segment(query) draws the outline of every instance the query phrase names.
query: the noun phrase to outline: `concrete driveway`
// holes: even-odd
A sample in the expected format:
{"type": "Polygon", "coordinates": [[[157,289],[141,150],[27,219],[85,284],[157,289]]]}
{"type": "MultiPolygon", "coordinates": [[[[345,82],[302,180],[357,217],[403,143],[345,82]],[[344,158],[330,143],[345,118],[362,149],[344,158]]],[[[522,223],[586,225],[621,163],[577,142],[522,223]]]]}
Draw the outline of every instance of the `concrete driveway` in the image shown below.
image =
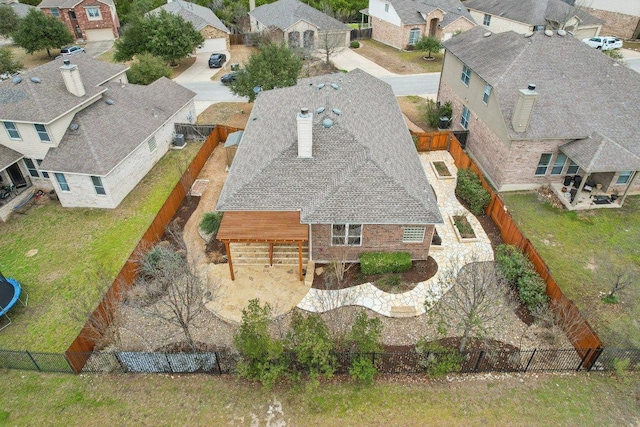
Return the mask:
{"type": "Polygon", "coordinates": [[[622,54],[624,59],[627,66],[640,74],[640,52],[634,50],[628,49],[620,49],[621,54],[622,54]]]}
{"type": "Polygon", "coordinates": [[[114,43],[114,40],[109,40],[107,41],[99,41],[87,42],[84,48],[87,54],[91,55],[92,57],[96,57],[111,49],[114,43]]]}
{"type": "Polygon", "coordinates": [[[331,60],[337,68],[344,70],[350,71],[354,69],[359,68],[376,77],[393,76],[397,76],[397,74],[391,72],[379,65],[348,48],[344,48],[332,57],[331,60]]]}
{"type": "Polygon", "coordinates": [[[230,70],[231,57],[228,51],[221,52],[227,56],[227,60],[222,68],[217,69],[208,67],[208,62],[211,52],[203,52],[205,51],[196,53],[196,60],[193,65],[183,72],[173,80],[178,84],[191,83],[204,83],[208,82],[211,83],[211,77],[220,72],[224,74],[230,70]]]}

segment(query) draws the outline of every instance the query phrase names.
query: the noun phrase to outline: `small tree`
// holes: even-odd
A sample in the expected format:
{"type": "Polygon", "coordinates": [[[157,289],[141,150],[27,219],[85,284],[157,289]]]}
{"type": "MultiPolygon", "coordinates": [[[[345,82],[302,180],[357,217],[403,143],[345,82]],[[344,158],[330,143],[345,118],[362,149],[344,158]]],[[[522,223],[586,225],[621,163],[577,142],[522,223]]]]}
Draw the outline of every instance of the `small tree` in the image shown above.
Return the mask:
{"type": "Polygon", "coordinates": [[[429,98],[425,105],[421,109],[421,110],[425,117],[431,128],[437,129],[439,125],[439,119],[442,117],[446,117],[449,119],[451,119],[453,113],[451,103],[447,101],[447,102],[443,104],[437,103],[429,98]]]}
{"type": "Polygon", "coordinates": [[[319,33],[318,38],[318,50],[322,53],[325,58],[325,64],[327,68],[331,65],[330,58],[338,52],[345,47],[345,36],[344,32],[335,32],[325,31],[319,33]]]}
{"type": "Polygon", "coordinates": [[[382,324],[379,318],[373,318],[369,319],[365,311],[360,311],[356,316],[347,340],[351,343],[351,351],[356,354],[352,361],[352,365],[349,370],[351,376],[367,384],[371,383],[377,371],[373,358],[373,354],[380,351],[382,347],[381,342],[382,324]]]}
{"type": "Polygon", "coordinates": [[[435,320],[437,324],[439,333],[446,335],[452,329],[462,334],[458,351],[464,351],[470,337],[485,338],[494,330],[500,327],[500,321],[504,321],[507,315],[513,312],[514,305],[510,297],[508,283],[493,261],[479,261],[475,256],[465,266],[461,258],[453,258],[449,268],[440,275],[439,288],[450,290],[438,300],[435,295],[424,303],[430,320],[435,320]]]}
{"type": "Polygon", "coordinates": [[[131,65],[130,69],[126,73],[129,82],[135,84],[148,85],[162,77],[171,78],[171,70],[161,58],[147,53],[144,53],[136,56],[137,61],[131,65]]]}
{"type": "Polygon", "coordinates": [[[297,311],[294,311],[290,325],[291,329],[287,334],[285,340],[285,344],[287,348],[294,353],[297,363],[309,376],[314,382],[320,376],[331,377],[334,371],[335,357],[332,355],[333,345],[327,326],[320,316],[316,314],[311,314],[304,316],[297,311]]]}
{"type": "Polygon", "coordinates": [[[10,74],[16,73],[18,71],[24,67],[20,62],[13,59],[13,54],[11,50],[5,46],[0,49],[0,75],[5,73],[10,74]]]}
{"type": "Polygon", "coordinates": [[[248,61],[245,65],[245,72],[239,74],[237,78],[230,86],[231,91],[236,95],[248,97],[250,102],[254,102],[256,95],[254,88],[259,87],[263,90],[292,86],[297,83],[297,77],[302,67],[302,61],[294,51],[283,44],[267,43],[259,46],[259,51],[251,55],[248,61]]]}
{"type": "Polygon", "coordinates": [[[614,268],[606,275],[610,276],[604,280],[609,284],[609,291],[602,299],[603,302],[614,304],[618,303],[620,294],[629,289],[630,289],[633,284],[638,282],[637,272],[633,271],[625,271],[618,268],[614,268]]]}
{"type": "Polygon", "coordinates": [[[0,4],[0,36],[6,37],[10,37],[11,33],[18,27],[19,18],[13,9],[9,5],[5,4],[0,4]]]}
{"type": "Polygon", "coordinates": [[[432,52],[439,52],[442,48],[441,42],[438,38],[430,36],[423,36],[415,45],[417,50],[429,52],[426,58],[433,59],[432,52]]]}
{"type": "Polygon", "coordinates": [[[12,33],[12,37],[15,43],[24,49],[29,54],[42,49],[46,49],[48,56],[51,57],[50,49],[55,48],[59,48],[65,45],[73,43],[73,36],[61,20],[50,15],[46,15],[40,11],[32,8],[25,17],[19,20],[16,30],[12,33]]]}

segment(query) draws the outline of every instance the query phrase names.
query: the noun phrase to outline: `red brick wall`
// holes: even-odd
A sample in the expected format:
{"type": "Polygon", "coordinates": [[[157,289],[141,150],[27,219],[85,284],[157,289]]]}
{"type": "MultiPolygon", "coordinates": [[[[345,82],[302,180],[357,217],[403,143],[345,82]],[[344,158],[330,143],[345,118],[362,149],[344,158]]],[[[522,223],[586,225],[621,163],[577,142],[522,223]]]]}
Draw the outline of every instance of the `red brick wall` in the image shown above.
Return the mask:
{"type": "Polygon", "coordinates": [[[311,229],[311,256],[314,261],[327,262],[335,260],[358,261],[361,252],[400,251],[409,252],[414,260],[427,260],[434,229],[434,225],[426,225],[424,241],[420,243],[402,243],[404,226],[400,225],[363,225],[362,240],[362,246],[331,246],[331,225],[325,224],[312,224],[311,229]]]}
{"type": "MultiPolygon", "coordinates": [[[[87,40],[86,30],[111,28],[115,38],[118,36],[116,24],[113,23],[117,21],[117,17],[114,18],[108,5],[94,0],[85,0],[77,5],[72,9],[65,9],[59,8],[60,18],[76,39],[80,38],[87,40]],[[86,6],[98,6],[100,10],[101,20],[89,20],[86,11],[86,6]],[[75,11],[77,25],[79,26],[82,36],[77,33],[74,25],[69,15],[70,10],[75,11]]],[[[51,8],[43,8],[42,11],[46,14],[51,15],[51,8]]]]}
{"type": "Polygon", "coordinates": [[[372,39],[382,43],[399,49],[403,49],[402,40],[403,42],[402,28],[385,21],[372,16],[371,18],[372,34],[372,39]]]}

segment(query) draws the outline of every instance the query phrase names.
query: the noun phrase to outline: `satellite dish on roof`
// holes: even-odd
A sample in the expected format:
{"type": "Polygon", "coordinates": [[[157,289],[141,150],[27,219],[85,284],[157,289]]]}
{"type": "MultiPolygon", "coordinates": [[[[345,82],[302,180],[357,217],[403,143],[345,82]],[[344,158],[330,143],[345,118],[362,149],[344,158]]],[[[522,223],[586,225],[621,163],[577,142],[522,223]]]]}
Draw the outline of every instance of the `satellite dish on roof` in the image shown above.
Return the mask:
{"type": "Polygon", "coordinates": [[[550,37],[554,34],[553,33],[551,30],[545,30],[544,32],[545,36],[550,37]]]}
{"type": "Polygon", "coordinates": [[[31,82],[36,83],[41,83],[41,79],[37,77],[32,77],[30,78],[31,82]]]}
{"type": "Polygon", "coordinates": [[[22,77],[20,76],[15,76],[14,78],[13,76],[12,82],[17,85],[18,84],[22,82],[22,77]]]}

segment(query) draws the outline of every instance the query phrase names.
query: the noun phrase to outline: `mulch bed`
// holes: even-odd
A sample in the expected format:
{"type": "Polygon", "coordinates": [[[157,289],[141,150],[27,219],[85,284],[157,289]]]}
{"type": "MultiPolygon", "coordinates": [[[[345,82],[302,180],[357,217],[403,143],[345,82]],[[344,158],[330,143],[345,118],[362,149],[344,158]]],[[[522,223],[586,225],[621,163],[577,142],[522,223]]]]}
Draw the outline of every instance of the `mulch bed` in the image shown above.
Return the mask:
{"type": "Polygon", "coordinates": [[[168,230],[163,235],[159,241],[169,241],[175,249],[179,250],[184,248],[184,242],[177,241],[178,238],[182,239],[182,232],[187,222],[196,209],[200,201],[200,197],[195,196],[185,197],[177,211],[172,218],[169,224],[168,230]]]}
{"type": "Polygon", "coordinates": [[[154,350],[154,352],[161,353],[190,353],[213,352],[221,350],[214,345],[201,342],[194,342],[193,348],[185,341],[178,342],[159,347],[154,350]]]}
{"type": "MultiPolygon", "coordinates": [[[[328,289],[344,289],[366,283],[370,282],[374,282],[384,277],[386,274],[366,275],[362,274],[359,263],[353,263],[345,273],[343,281],[339,283],[335,280],[331,280],[334,276],[330,264],[316,264],[316,268],[322,267],[325,270],[319,275],[314,275],[312,288],[325,290],[328,289]]],[[[399,274],[402,282],[416,284],[426,280],[434,276],[438,270],[438,266],[436,262],[433,258],[429,257],[428,260],[413,261],[411,269],[399,274]]]]}

